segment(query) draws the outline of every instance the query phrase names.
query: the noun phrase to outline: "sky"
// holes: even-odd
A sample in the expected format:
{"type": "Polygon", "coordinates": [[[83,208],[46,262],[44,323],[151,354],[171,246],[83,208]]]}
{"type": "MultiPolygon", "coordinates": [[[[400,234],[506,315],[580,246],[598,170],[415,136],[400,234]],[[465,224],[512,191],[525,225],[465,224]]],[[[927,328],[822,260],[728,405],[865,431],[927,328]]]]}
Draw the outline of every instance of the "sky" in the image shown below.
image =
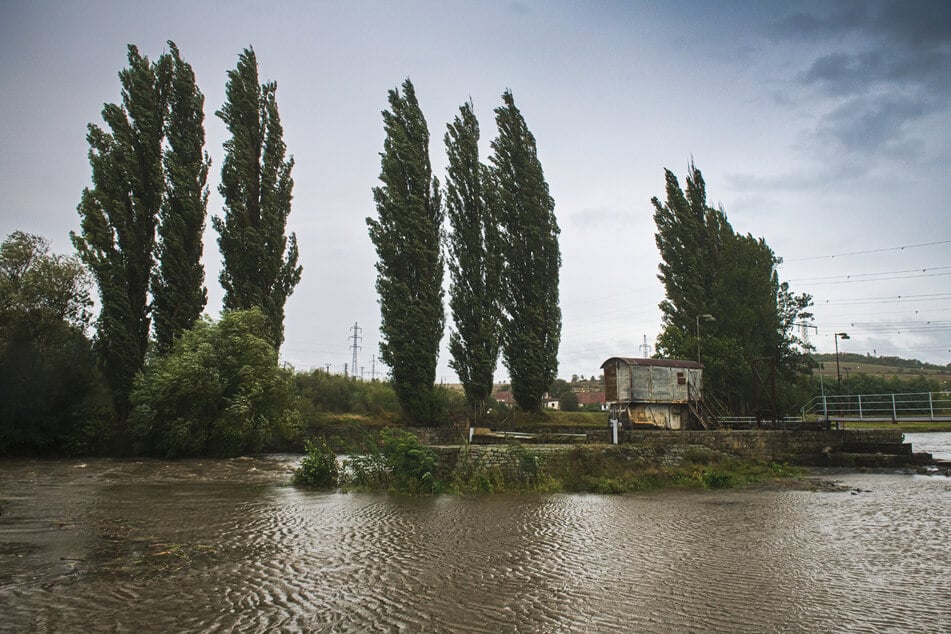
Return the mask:
{"type": "MultiPolygon", "coordinates": [[[[90,179],[86,125],[100,123],[103,103],[120,101],[118,73],[126,64],[129,43],[154,60],[174,41],[193,68],[205,98],[206,148],[211,157],[209,216],[224,215],[218,188],[227,130],[214,114],[223,104],[227,74],[244,48],[254,46],[262,81],[275,81],[285,143],[294,160],[294,201],[287,228],[298,237],[304,277],[287,303],[282,360],[299,369],[326,368],[342,374],[358,343],[358,374],[382,376],[374,249],[364,219],[376,215],[371,190],[378,184],[387,92],[410,77],[429,125],[434,175],[444,178],[446,162],[443,136],[460,105],[471,98],[481,127],[483,161],[496,134],[493,111],[508,88],[534,136],[560,227],[562,335],[559,377],[598,375],[604,359],[651,353],[662,323],[658,304],[662,299],[651,197],[664,197],[664,168],[684,178],[691,160],[704,173],[709,203],[722,206],[736,232],[763,238],[783,261],[778,272],[794,292],[814,296],[815,328],[805,331],[819,353],[841,352],[910,358],[943,365],[951,362],[951,2],[753,2],[419,1],[280,2],[169,0],[162,2],[0,0],[0,185],[0,236],[19,230],[46,236],[56,253],[73,253],[68,233],[80,229],[76,206],[90,179]]],[[[221,309],[217,236],[208,221],[204,238],[208,314],[217,318],[221,309]]],[[[456,383],[447,352],[449,317],[436,381],[456,383]]],[[[502,382],[508,373],[501,361],[495,376],[502,382]]]]}

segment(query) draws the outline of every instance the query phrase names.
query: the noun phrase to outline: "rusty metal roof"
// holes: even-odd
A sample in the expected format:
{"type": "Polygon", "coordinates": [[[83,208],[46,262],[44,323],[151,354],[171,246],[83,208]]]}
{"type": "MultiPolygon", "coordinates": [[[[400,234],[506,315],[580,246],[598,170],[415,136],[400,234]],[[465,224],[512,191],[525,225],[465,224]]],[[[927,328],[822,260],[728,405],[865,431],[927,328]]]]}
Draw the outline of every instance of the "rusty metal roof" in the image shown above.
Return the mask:
{"type": "Polygon", "coordinates": [[[628,365],[639,366],[671,367],[689,369],[702,369],[703,365],[695,361],[667,359],[633,358],[617,357],[611,357],[604,362],[601,366],[602,369],[609,363],[613,361],[619,361],[628,365]]]}

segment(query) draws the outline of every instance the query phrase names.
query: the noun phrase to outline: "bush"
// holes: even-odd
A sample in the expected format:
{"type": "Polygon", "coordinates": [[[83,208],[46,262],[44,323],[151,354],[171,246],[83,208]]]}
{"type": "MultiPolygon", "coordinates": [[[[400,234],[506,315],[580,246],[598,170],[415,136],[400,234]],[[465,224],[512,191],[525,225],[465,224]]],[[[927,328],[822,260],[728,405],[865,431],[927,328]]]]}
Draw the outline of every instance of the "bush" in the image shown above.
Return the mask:
{"type": "Polygon", "coordinates": [[[579,411],[579,400],[577,394],[569,390],[569,391],[562,393],[559,400],[559,405],[562,411],[569,412],[575,412],[579,411]]]}
{"type": "Polygon", "coordinates": [[[304,404],[301,410],[306,413],[353,413],[385,418],[396,418],[399,414],[400,408],[391,384],[387,382],[371,381],[359,381],[351,377],[331,374],[323,370],[315,370],[309,373],[297,373],[294,379],[297,391],[304,404]]]}
{"type": "Polygon", "coordinates": [[[340,474],[336,456],[327,443],[321,439],[314,442],[305,441],[305,450],[306,454],[294,475],[294,484],[317,488],[333,488],[337,486],[340,474]]]}
{"type": "Polygon", "coordinates": [[[392,490],[396,492],[414,494],[439,492],[444,488],[437,478],[438,460],[432,449],[421,446],[415,435],[399,429],[386,428],[380,432],[379,445],[363,455],[354,457],[347,461],[347,467],[350,483],[358,488],[392,490]]]}
{"type": "Polygon", "coordinates": [[[277,352],[264,337],[268,331],[266,318],[259,309],[226,313],[218,323],[205,318],[180,336],[168,355],[151,359],[143,375],[137,377],[131,399],[133,407],[130,423],[141,450],[166,456],[211,455],[228,456],[260,452],[270,445],[276,436],[293,437],[297,432],[299,421],[291,372],[277,366],[277,352]]]}

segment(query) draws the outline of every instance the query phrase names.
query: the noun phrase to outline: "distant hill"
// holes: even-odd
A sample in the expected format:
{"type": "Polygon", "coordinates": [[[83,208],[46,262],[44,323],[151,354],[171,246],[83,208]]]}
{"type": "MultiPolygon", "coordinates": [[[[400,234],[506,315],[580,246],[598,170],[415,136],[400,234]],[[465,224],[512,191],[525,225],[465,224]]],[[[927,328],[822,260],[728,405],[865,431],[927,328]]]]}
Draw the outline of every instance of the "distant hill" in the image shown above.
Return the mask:
{"type": "MultiPolygon", "coordinates": [[[[840,353],[838,357],[840,371],[844,377],[848,373],[874,375],[890,378],[899,378],[908,379],[919,376],[940,381],[951,379],[951,364],[944,366],[895,357],[874,357],[851,353],[840,353]]],[[[824,366],[820,373],[825,377],[836,377],[836,356],[832,354],[815,354],[814,359],[824,366]]],[[[813,374],[819,374],[820,370],[816,369],[813,374]]]]}

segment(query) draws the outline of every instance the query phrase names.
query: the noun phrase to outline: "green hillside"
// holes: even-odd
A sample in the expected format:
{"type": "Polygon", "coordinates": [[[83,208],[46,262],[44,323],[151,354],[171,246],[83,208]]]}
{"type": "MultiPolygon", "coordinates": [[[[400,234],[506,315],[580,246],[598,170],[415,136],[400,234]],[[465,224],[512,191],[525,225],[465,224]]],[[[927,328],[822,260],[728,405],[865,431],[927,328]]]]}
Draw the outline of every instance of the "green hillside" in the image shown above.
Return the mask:
{"type": "MultiPolygon", "coordinates": [[[[951,364],[943,366],[895,357],[875,357],[850,353],[840,353],[838,358],[839,370],[843,381],[853,375],[861,374],[888,379],[906,380],[925,379],[936,381],[947,389],[951,384],[951,364]]],[[[813,357],[823,367],[814,369],[813,373],[816,377],[821,373],[824,378],[835,380],[837,375],[836,358],[834,354],[818,354],[813,357]]]]}

